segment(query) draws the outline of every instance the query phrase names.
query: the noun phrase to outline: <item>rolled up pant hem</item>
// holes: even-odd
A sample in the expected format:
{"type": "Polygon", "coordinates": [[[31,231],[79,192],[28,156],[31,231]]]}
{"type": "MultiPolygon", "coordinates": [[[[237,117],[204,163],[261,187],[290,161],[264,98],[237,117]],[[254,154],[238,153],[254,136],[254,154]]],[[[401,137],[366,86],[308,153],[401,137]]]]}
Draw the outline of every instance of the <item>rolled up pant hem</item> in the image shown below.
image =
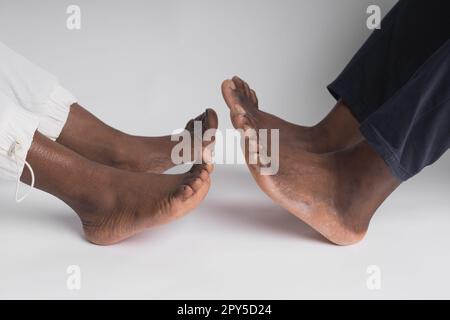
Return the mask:
{"type": "Polygon", "coordinates": [[[49,96],[49,97],[45,104],[38,107],[37,110],[45,110],[45,113],[39,113],[40,121],[38,131],[50,139],[54,141],[59,137],[67,121],[71,105],[77,102],[76,98],[67,90],[58,84],[56,84],[49,96]]]}
{"type": "Polygon", "coordinates": [[[378,130],[369,123],[365,122],[360,127],[360,131],[363,135],[368,143],[374,150],[384,161],[390,170],[393,175],[399,180],[403,182],[411,178],[414,175],[410,173],[402,166],[400,161],[388,142],[385,140],[378,130]]]}
{"type": "Polygon", "coordinates": [[[384,161],[393,175],[401,181],[407,181],[412,175],[405,170],[401,165],[400,162],[387,141],[383,137],[378,130],[364,120],[369,116],[367,110],[370,110],[359,99],[355,99],[353,95],[339,86],[339,79],[327,86],[327,88],[331,95],[337,100],[341,100],[348,108],[360,125],[359,130],[373,149],[384,161]]]}
{"type": "Polygon", "coordinates": [[[367,118],[370,113],[366,110],[370,110],[363,102],[358,99],[354,98],[354,96],[349,92],[341,87],[338,83],[338,79],[326,87],[330,93],[337,101],[341,100],[349,109],[352,114],[359,123],[361,123],[367,118]]]}

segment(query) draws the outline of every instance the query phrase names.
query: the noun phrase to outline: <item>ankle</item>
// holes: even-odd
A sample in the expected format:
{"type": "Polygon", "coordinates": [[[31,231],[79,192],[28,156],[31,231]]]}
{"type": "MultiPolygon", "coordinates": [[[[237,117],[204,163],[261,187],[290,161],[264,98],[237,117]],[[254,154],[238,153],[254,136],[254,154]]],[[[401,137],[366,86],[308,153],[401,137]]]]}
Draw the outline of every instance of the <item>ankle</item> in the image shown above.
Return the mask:
{"type": "Polygon", "coordinates": [[[86,169],[86,182],[82,188],[76,188],[76,192],[68,195],[68,201],[66,201],[77,213],[83,222],[92,223],[96,222],[102,216],[111,212],[117,207],[118,198],[117,181],[118,180],[113,173],[115,170],[106,166],[97,164],[93,164],[91,167],[86,169]]]}
{"type": "Polygon", "coordinates": [[[310,152],[317,153],[322,153],[327,152],[330,150],[332,142],[330,140],[329,134],[325,127],[320,124],[315,125],[310,127],[301,127],[302,132],[301,135],[305,150],[310,152]]]}

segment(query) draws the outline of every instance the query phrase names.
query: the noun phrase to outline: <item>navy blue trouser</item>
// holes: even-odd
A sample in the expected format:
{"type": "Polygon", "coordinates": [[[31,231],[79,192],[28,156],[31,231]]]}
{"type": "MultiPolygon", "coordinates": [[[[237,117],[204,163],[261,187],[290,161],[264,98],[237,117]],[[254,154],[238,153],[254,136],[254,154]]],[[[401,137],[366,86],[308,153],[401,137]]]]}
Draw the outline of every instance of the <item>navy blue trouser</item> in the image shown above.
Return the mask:
{"type": "Polygon", "coordinates": [[[360,124],[360,130],[368,142],[387,164],[395,177],[402,181],[407,180],[441,157],[450,146],[450,0],[400,0],[382,21],[381,29],[374,32],[335,81],[328,86],[330,93],[337,99],[341,99],[349,108],[360,124]]]}

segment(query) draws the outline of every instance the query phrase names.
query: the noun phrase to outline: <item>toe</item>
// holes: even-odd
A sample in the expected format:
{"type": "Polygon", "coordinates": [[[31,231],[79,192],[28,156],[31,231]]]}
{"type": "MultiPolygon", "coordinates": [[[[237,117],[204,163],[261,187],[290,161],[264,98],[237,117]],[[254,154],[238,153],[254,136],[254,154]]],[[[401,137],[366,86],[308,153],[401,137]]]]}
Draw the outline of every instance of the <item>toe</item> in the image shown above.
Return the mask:
{"type": "Polygon", "coordinates": [[[256,95],[246,82],[239,78],[240,77],[235,76],[232,80],[227,80],[223,82],[222,87],[222,92],[225,100],[229,108],[233,108],[236,104],[240,104],[243,107],[249,112],[253,112],[253,110],[258,109],[256,95]]]}
{"type": "Polygon", "coordinates": [[[231,80],[227,80],[223,82],[222,87],[223,96],[231,112],[230,116],[234,127],[237,129],[255,128],[256,124],[256,119],[258,116],[257,110],[256,95],[244,81],[236,76],[231,80]]]}
{"type": "Polygon", "coordinates": [[[246,98],[251,99],[251,89],[248,84],[248,83],[243,80],[237,76],[234,76],[232,80],[234,82],[238,92],[240,92],[243,96],[244,94],[246,98]]]}
{"type": "Polygon", "coordinates": [[[209,108],[207,108],[204,112],[196,117],[196,118],[192,119],[186,124],[185,129],[189,130],[193,130],[194,128],[194,124],[197,120],[198,121],[202,122],[202,126],[204,130],[211,128],[217,128],[218,124],[218,117],[216,113],[213,109],[209,108]]]}
{"type": "Polygon", "coordinates": [[[200,189],[204,182],[199,176],[195,176],[193,177],[187,178],[184,183],[184,184],[188,186],[192,189],[194,193],[198,191],[200,189]]]}
{"type": "Polygon", "coordinates": [[[245,94],[247,98],[251,98],[251,90],[248,84],[244,81],[242,82],[244,82],[244,86],[245,94]]]}
{"type": "Polygon", "coordinates": [[[245,94],[245,83],[242,79],[237,76],[234,76],[232,79],[232,80],[235,85],[237,93],[238,92],[242,94],[245,94]]]}
{"type": "Polygon", "coordinates": [[[186,184],[182,185],[181,185],[175,194],[175,198],[185,200],[189,198],[194,195],[195,192],[194,191],[190,185],[186,184]]]}
{"type": "Polygon", "coordinates": [[[235,107],[231,109],[231,120],[235,128],[238,129],[246,130],[250,128],[255,129],[257,124],[255,117],[250,113],[246,112],[244,108],[239,105],[235,105],[235,107]]]}
{"type": "Polygon", "coordinates": [[[193,119],[190,119],[192,120],[189,120],[185,127],[185,129],[191,132],[194,130],[194,122],[197,120],[193,119]]]}
{"type": "Polygon", "coordinates": [[[253,89],[250,89],[250,97],[253,103],[255,104],[256,108],[258,108],[258,99],[256,93],[253,89]]]}
{"type": "Polygon", "coordinates": [[[246,128],[250,126],[248,118],[244,115],[237,114],[231,116],[231,120],[234,127],[234,128],[239,129],[245,130],[246,128]]]}
{"type": "Polygon", "coordinates": [[[199,175],[198,176],[203,182],[207,182],[209,178],[209,173],[206,169],[202,169],[199,175]]]}
{"type": "Polygon", "coordinates": [[[206,112],[203,112],[203,113],[197,116],[196,118],[189,120],[185,127],[185,129],[191,132],[194,132],[196,122],[201,122],[202,124],[202,129],[205,129],[204,126],[205,121],[206,117],[206,112]]]}
{"type": "Polygon", "coordinates": [[[214,160],[213,155],[215,146],[215,142],[211,142],[204,147],[203,150],[201,158],[203,163],[205,163],[212,164],[214,160]]]}
{"type": "MultiPolygon", "coordinates": [[[[174,194],[174,198],[182,201],[183,202],[190,200],[199,201],[205,197],[211,182],[210,178],[210,174],[212,171],[212,165],[204,164],[197,164],[193,165],[190,171],[180,176],[179,185],[174,194]]],[[[185,207],[181,211],[186,212],[185,207]]],[[[194,207],[192,207],[188,210],[190,210],[194,207]]]]}
{"type": "MultiPolygon", "coordinates": [[[[205,148],[209,147],[213,150],[214,144],[216,131],[218,124],[218,119],[217,115],[213,109],[206,109],[206,111],[201,114],[194,119],[192,119],[186,124],[185,129],[191,134],[192,142],[194,143],[191,143],[192,153],[191,159],[201,160],[205,157],[204,152],[205,152],[205,148]],[[207,131],[208,140],[204,140],[205,135],[207,131]],[[202,146],[201,148],[197,148],[197,146],[202,146]],[[199,143],[194,142],[198,141],[199,143]]],[[[210,153],[213,151],[209,151],[210,153]]]]}
{"type": "Polygon", "coordinates": [[[205,113],[205,124],[207,129],[217,129],[218,127],[218,118],[217,114],[214,109],[210,108],[208,108],[205,113]]]}
{"type": "Polygon", "coordinates": [[[228,107],[231,109],[237,104],[238,104],[242,103],[243,99],[243,95],[237,90],[236,86],[232,80],[225,80],[222,84],[222,94],[225,101],[228,107]]]}
{"type": "Polygon", "coordinates": [[[198,164],[194,165],[193,166],[189,172],[191,173],[191,176],[198,177],[198,176],[202,178],[202,180],[206,181],[208,178],[210,173],[212,173],[213,167],[211,164],[207,164],[206,163],[202,164],[198,164]]]}
{"type": "Polygon", "coordinates": [[[204,163],[203,165],[202,163],[202,168],[207,171],[209,175],[212,174],[212,173],[214,169],[214,165],[211,163],[204,163]]]}

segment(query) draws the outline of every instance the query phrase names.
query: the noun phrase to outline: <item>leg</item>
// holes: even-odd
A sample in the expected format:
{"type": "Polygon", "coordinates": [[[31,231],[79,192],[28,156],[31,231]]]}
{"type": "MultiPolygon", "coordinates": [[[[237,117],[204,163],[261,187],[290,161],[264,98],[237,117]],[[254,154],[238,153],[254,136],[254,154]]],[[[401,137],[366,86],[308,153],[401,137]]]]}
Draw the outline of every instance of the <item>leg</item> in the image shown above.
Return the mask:
{"type": "MultiPolygon", "coordinates": [[[[171,159],[171,153],[172,149],[178,142],[171,141],[171,136],[151,137],[144,137],[132,136],[119,131],[105,124],[78,104],[71,105],[71,107],[67,122],[64,127],[57,141],[57,142],[92,160],[106,165],[138,172],[148,172],[161,173],[174,166],[171,159]]],[[[194,137],[194,130],[193,121],[202,121],[202,131],[210,129],[217,129],[218,123],[217,115],[213,109],[207,109],[204,113],[194,119],[189,121],[185,128],[191,133],[191,137],[201,139],[201,137],[194,137]]],[[[194,151],[194,147],[192,147],[191,159],[196,160],[200,160],[198,153],[194,151]]],[[[206,148],[210,143],[204,143],[202,147],[206,148]]]]}
{"type": "Polygon", "coordinates": [[[59,85],[57,78],[36,65],[32,63],[22,56],[10,49],[0,42],[0,91],[17,105],[34,114],[39,120],[38,130],[43,134],[53,140],[58,137],[67,119],[70,105],[76,101],[75,97],[59,85]]]}
{"type": "MultiPolygon", "coordinates": [[[[289,128],[294,125],[288,124],[284,126],[271,126],[269,121],[262,121],[253,111],[255,107],[254,102],[247,98],[239,98],[233,106],[233,101],[226,101],[231,107],[231,118],[235,128],[245,130],[249,128],[258,129],[279,129],[280,136],[279,153],[279,172],[275,175],[261,175],[259,162],[255,164],[250,164],[248,147],[244,151],[250,172],[260,188],[275,202],[313,227],[331,241],[341,245],[351,244],[359,241],[365,234],[371,217],[378,206],[398,185],[398,181],[389,174],[389,170],[380,157],[376,155],[366,142],[361,142],[343,151],[324,153],[307,152],[303,141],[299,142],[299,135],[293,135],[289,128]],[[349,200],[349,195],[354,195],[356,201],[349,200]],[[370,168],[364,164],[371,164],[370,168]]],[[[246,96],[244,87],[234,86],[229,82],[225,82],[223,88],[226,96],[232,96],[241,97],[246,96]]],[[[232,79],[233,83],[238,79],[232,79]]]]}
{"type": "MultiPolygon", "coordinates": [[[[170,136],[158,137],[136,137],[125,134],[106,125],[86,110],[76,103],[76,98],[58,84],[58,80],[52,75],[29,61],[4,45],[0,42],[0,91],[16,103],[39,117],[39,131],[46,136],[53,140],[58,139],[58,142],[90,159],[107,165],[139,172],[151,172],[160,173],[174,166],[170,157],[172,148],[175,143],[171,141],[170,136]]],[[[211,109],[207,109],[203,114],[187,123],[186,129],[192,133],[194,128],[193,121],[201,121],[203,131],[217,128],[218,122],[216,113],[211,109]]],[[[192,150],[191,159],[201,161],[200,150],[192,150]]],[[[210,143],[204,143],[203,148],[207,147],[210,143]]],[[[200,139],[192,134],[193,139],[200,139]]]]}
{"type": "Polygon", "coordinates": [[[361,123],[400,90],[411,78],[416,72],[450,37],[450,23],[448,17],[448,13],[450,9],[450,2],[443,0],[429,1],[425,3],[421,0],[400,0],[382,21],[381,29],[374,31],[338,77],[328,86],[328,90],[336,99],[344,102],[349,108],[354,117],[361,123]]]}
{"type": "MultiPolygon", "coordinates": [[[[300,145],[280,132],[279,159],[279,170],[277,174],[270,176],[260,174],[261,165],[259,160],[255,165],[249,162],[250,156],[248,149],[244,150],[250,171],[260,188],[275,202],[314,228],[335,244],[346,245],[355,243],[362,239],[366,233],[371,219],[376,210],[381,204],[401,183],[438,159],[450,146],[450,91],[447,86],[450,81],[450,41],[447,41],[418,71],[404,87],[368,118],[360,127],[365,139],[354,146],[342,151],[320,154],[306,152],[300,145]]],[[[232,121],[235,127],[241,129],[270,129],[265,121],[261,121],[252,114],[254,103],[253,92],[244,86],[230,86],[225,89],[238,92],[233,95],[240,97],[231,108],[232,121]]]]}
{"type": "Polygon", "coordinates": [[[448,40],[418,71],[401,90],[361,124],[361,131],[371,145],[390,167],[392,174],[401,180],[407,180],[418,173],[427,166],[437,161],[450,146],[450,40],[448,40]]]}
{"type": "Polygon", "coordinates": [[[324,153],[344,149],[361,141],[362,137],[358,129],[360,124],[404,86],[421,65],[446,42],[450,34],[450,24],[446,13],[450,10],[450,3],[445,0],[438,0],[424,4],[422,0],[400,0],[383,20],[381,30],[376,30],[364,44],[336,80],[328,86],[329,90],[338,101],[337,105],[331,111],[320,123],[312,127],[304,127],[290,123],[264,111],[260,110],[255,92],[249,88],[247,84],[237,77],[224,82],[222,90],[227,105],[231,108],[237,104],[245,108],[248,114],[263,127],[280,129],[283,141],[292,140],[300,147],[307,151],[317,153],[324,153]],[[245,101],[246,97],[239,92],[247,92],[250,100],[245,101]],[[237,87],[242,90],[237,92],[232,89],[237,87]]]}
{"type": "Polygon", "coordinates": [[[147,173],[133,173],[105,166],[89,160],[46,137],[37,131],[39,124],[39,117],[19,106],[7,96],[0,92],[0,174],[1,178],[21,180],[29,185],[32,181],[31,171],[24,170],[26,162],[33,168],[36,187],[57,197],[69,205],[80,217],[87,239],[93,243],[105,245],[115,243],[147,228],[169,222],[184,215],[198,205],[204,198],[209,190],[212,165],[202,164],[193,166],[189,173],[178,175],[166,175],[147,173]]]}

